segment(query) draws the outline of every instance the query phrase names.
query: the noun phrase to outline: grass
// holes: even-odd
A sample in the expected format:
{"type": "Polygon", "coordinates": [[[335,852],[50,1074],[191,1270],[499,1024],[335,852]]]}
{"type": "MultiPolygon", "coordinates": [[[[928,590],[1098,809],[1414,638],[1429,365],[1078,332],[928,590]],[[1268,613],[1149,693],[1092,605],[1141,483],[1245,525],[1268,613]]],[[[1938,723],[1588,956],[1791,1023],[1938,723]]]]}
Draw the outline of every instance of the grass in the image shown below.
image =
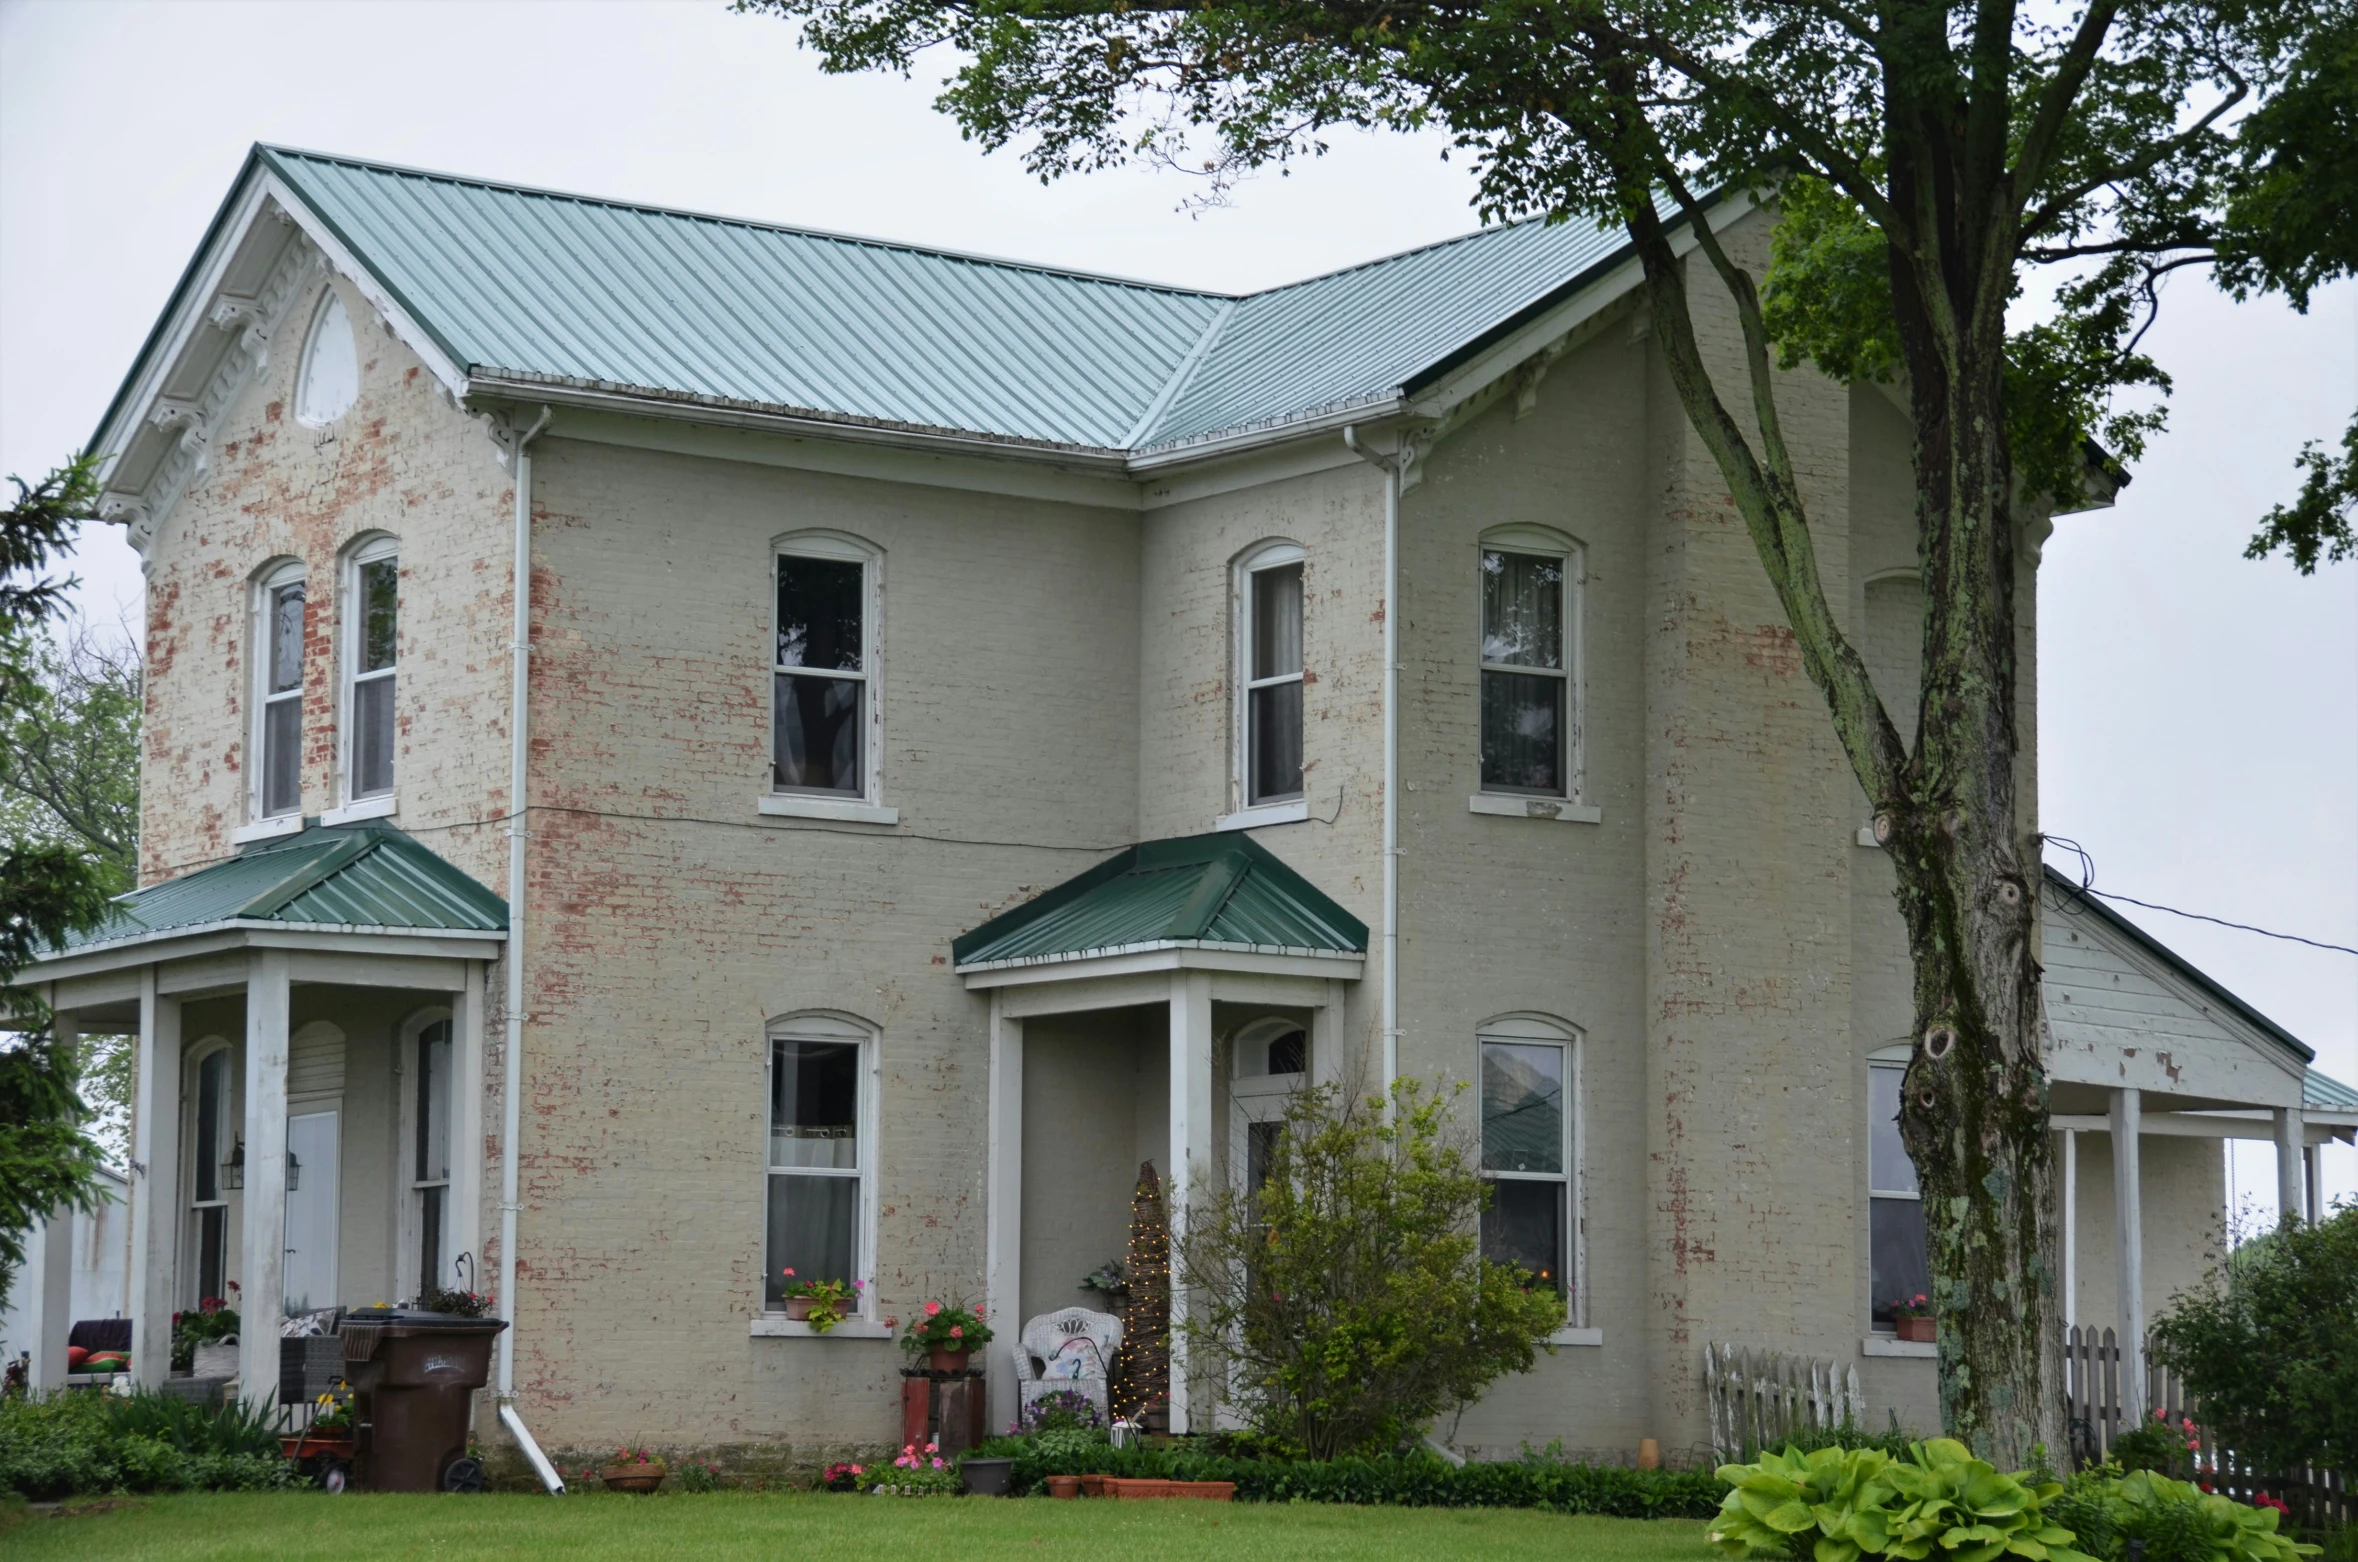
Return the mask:
{"type": "Polygon", "coordinates": [[[1528,1510],[1449,1510],[1164,1501],[923,1499],[725,1493],[701,1496],[407,1496],[287,1492],[127,1499],[18,1520],[0,1533],[0,1551],[12,1562],[138,1557],[147,1562],[218,1562],[259,1557],[278,1562],[374,1562],[413,1558],[548,1557],[567,1562],[644,1562],[687,1555],[701,1559],[857,1558],[863,1562],[964,1562],[1131,1557],[1168,1562],[1247,1558],[1251,1562],[1403,1562],[1478,1555],[1491,1562],[1706,1562],[1701,1522],[1570,1517],[1528,1510]]]}

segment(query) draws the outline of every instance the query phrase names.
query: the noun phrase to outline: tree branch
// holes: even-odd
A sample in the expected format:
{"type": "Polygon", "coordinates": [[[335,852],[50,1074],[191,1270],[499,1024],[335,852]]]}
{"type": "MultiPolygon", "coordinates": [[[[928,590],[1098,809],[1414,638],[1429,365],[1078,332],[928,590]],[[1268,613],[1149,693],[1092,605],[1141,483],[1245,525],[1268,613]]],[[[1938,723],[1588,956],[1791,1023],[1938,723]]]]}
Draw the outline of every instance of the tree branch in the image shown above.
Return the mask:
{"type": "Polygon", "coordinates": [[[2044,176],[2046,162],[2093,67],[2120,6],[2120,0],[2094,0],[2057,66],[2055,74],[2042,93],[2015,164],[2018,197],[2026,198],[2044,176]]]}

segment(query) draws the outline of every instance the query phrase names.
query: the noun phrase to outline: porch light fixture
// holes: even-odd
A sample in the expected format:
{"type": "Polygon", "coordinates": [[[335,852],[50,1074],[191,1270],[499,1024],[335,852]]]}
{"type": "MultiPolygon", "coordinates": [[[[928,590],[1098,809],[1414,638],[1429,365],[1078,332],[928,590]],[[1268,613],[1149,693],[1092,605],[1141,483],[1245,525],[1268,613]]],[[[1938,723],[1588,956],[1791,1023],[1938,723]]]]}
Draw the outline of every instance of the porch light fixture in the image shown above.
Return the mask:
{"type": "Polygon", "coordinates": [[[229,1190],[242,1190],[245,1166],[245,1154],[241,1136],[236,1142],[232,1151],[221,1163],[220,1169],[222,1186],[229,1190]]]}
{"type": "Polygon", "coordinates": [[[290,1149],[286,1156],[286,1189],[291,1192],[299,1189],[300,1177],[300,1158],[290,1149]]]}

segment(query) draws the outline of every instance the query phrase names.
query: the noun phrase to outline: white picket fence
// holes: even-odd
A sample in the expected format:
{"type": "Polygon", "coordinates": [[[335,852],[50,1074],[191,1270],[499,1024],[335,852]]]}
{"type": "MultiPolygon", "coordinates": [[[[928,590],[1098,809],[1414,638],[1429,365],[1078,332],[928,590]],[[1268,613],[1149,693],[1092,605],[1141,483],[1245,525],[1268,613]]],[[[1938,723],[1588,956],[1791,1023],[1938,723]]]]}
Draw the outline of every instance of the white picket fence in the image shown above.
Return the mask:
{"type": "Polygon", "coordinates": [[[1856,1368],[1779,1352],[1744,1349],[1725,1342],[1706,1344],[1704,1374],[1710,1437],[1717,1458],[1740,1459],[1759,1449],[1802,1434],[1864,1424],[1865,1405],[1856,1368]]]}

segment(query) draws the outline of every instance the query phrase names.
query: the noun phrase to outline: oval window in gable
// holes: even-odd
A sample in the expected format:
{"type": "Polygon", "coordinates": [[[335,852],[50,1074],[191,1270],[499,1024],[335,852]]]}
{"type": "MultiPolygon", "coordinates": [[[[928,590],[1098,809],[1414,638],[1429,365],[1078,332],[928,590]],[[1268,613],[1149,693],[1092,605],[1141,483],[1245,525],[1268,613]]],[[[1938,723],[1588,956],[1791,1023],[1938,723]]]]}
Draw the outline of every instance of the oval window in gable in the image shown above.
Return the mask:
{"type": "Polygon", "coordinates": [[[358,373],[356,344],[348,317],[336,290],[329,288],[315,314],[304,351],[296,398],[296,415],[302,423],[313,426],[328,425],[347,411],[357,397],[358,373]]]}

